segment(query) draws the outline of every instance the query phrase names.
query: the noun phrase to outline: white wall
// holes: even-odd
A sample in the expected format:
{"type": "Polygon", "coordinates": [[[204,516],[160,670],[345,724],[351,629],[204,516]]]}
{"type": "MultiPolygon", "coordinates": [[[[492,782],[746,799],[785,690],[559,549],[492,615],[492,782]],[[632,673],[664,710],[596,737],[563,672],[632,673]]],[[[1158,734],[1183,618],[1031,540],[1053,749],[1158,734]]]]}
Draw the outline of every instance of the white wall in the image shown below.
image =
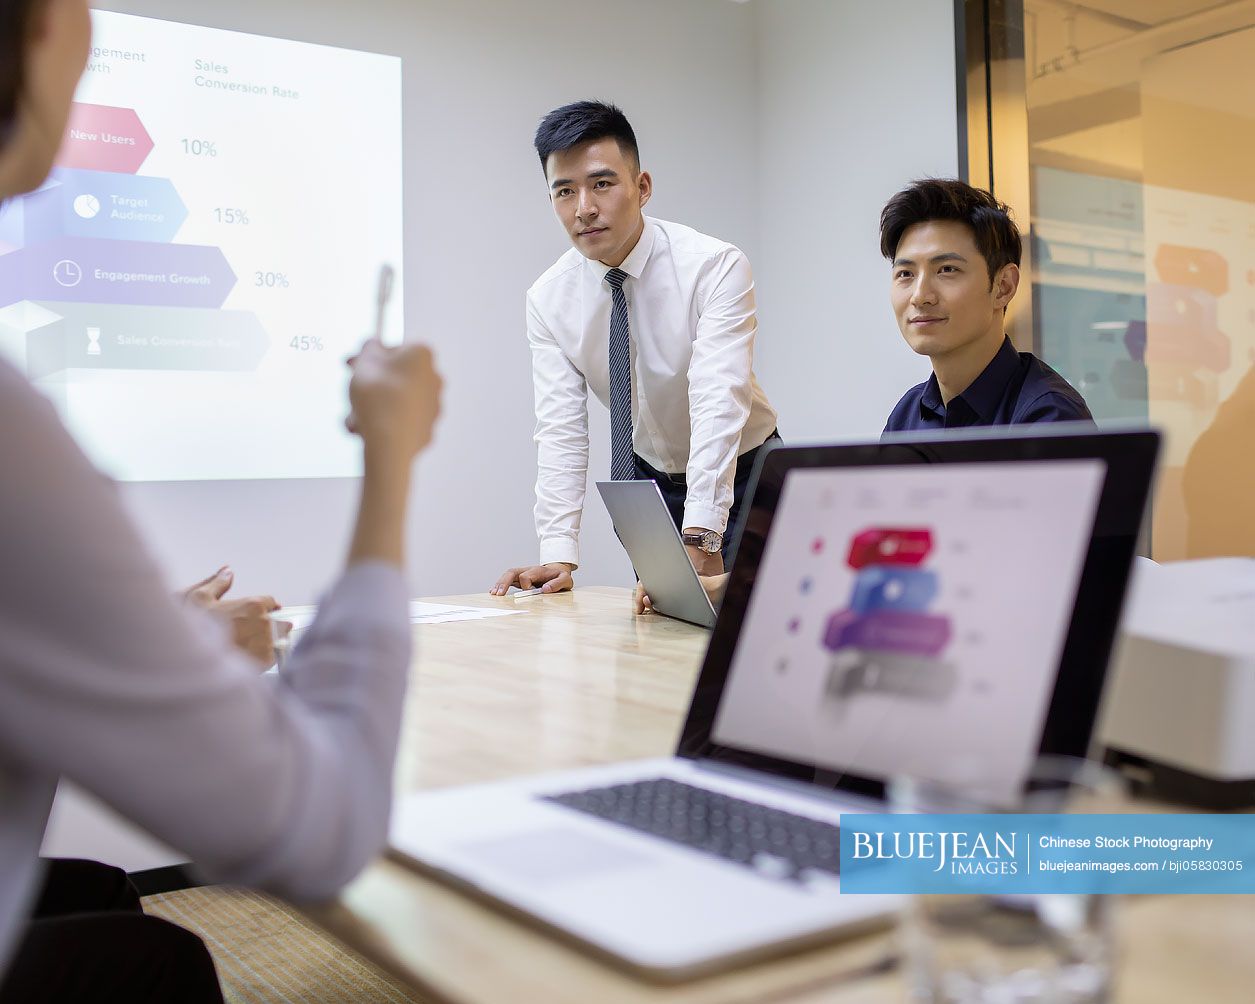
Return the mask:
{"type": "Polygon", "coordinates": [[[918,176],[955,176],[958,164],[953,5],[949,0],[897,0],[888,4],[855,0],[762,0],[755,4],[759,50],[759,244],[755,265],[759,296],[758,374],[779,409],[781,432],[786,439],[878,437],[891,410],[908,387],[928,377],[929,365],[904,344],[889,306],[889,268],[878,249],[879,210],[893,193],[918,176]]]}
{"type": "MultiPolygon", "coordinates": [[[[927,370],[901,343],[887,305],[887,269],[877,253],[876,220],[883,201],[909,178],[954,173],[956,162],[952,0],[766,0],[740,5],[718,0],[299,0],[115,0],[97,5],[109,9],[403,56],[407,335],[434,343],[448,385],[438,442],[421,463],[411,517],[411,583],[416,596],[484,590],[507,563],[532,560],[535,547],[530,513],[535,467],[529,362],[522,317],[525,288],[567,245],[551,213],[529,140],[540,115],[560,103],[591,96],[617,101],[632,119],[657,191],[649,210],[738,243],[755,265],[761,324],[757,369],[788,439],[876,434],[901,391],[927,370]]],[[[270,591],[289,604],[310,601],[330,581],[343,554],[356,488],[352,481],[308,481],[123,485],[122,491],[175,582],[188,582],[230,561],[242,592],[270,591]]],[[[80,798],[61,796],[45,851],[113,860],[131,869],[159,867],[177,858],[80,798]]],[[[631,571],[594,493],[584,524],[582,583],[628,584],[631,571]]],[[[592,473],[608,470],[608,420],[596,403],[591,409],[592,473]]]]}
{"type": "MultiPolygon", "coordinates": [[[[411,520],[411,582],[416,596],[485,590],[507,564],[533,560],[532,492],[535,470],[531,385],[522,309],[525,289],[568,245],[551,212],[530,140],[540,115],[560,103],[591,96],[620,102],[633,122],[657,190],[649,212],[695,226],[743,246],[756,270],[761,316],[758,371],[788,438],[877,433],[897,396],[926,370],[901,344],[887,306],[885,269],[876,250],[876,216],[885,198],[902,182],[925,173],[953,174],[956,164],[952,2],[928,0],[884,4],[847,0],[631,0],[372,0],[351,5],[339,0],[114,0],[97,5],[109,9],[403,56],[407,336],[433,342],[448,384],[437,444],[420,464],[411,520]]],[[[287,603],[307,602],[329,582],[341,559],[356,488],[349,480],[125,485],[123,491],[175,581],[190,581],[230,561],[241,592],[270,591],[287,603]]],[[[628,584],[630,571],[594,492],[586,511],[581,583],[628,584]]],[[[608,420],[595,401],[591,410],[593,476],[608,471],[608,420]]]]}
{"type": "MultiPolygon", "coordinates": [[[[436,445],[421,463],[411,517],[412,589],[426,596],[487,589],[506,565],[534,561],[536,546],[531,515],[535,463],[530,365],[523,320],[524,290],[569,244],[552,214],[530,138],[541,116],[556,105],[589,96],[620,102],[632,119],[657,191],[649,211],[713,231],[754,253],[756,157],[753,11],[725,0],[635,0],[630,4],[583,0],[374,0],[353,5],[336,0],[258,3],[253,0],[126,0],[98,5],[109,9],[403,56],[407,336],[434,343],[447,384],[444,416],[436,445]]],[[[242,591],[272,591],[284,602],[305,602],[328,582],[341,558],[356,489],[350,481],[127,485],[124,490],[175,580],[190,580],[230,561],[242,591]]],[[[629,583],[631,573],[594,490],[584,525],[582,583],[629,583]]],[[[603,408],[593,403],[591,473],[608,476],[608,420],[603,408]]]]}

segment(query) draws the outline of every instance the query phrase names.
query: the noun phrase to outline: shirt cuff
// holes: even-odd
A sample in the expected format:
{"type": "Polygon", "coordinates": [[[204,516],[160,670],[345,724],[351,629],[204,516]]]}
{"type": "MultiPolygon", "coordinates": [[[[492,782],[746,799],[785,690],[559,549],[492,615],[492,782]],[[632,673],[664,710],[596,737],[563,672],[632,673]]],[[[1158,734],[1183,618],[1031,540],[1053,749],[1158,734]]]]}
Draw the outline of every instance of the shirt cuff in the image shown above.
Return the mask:
{"type": "Polygon", "coordinates": [[[539,558],[540,564],[547,564],[555,562],[564,562],[578,567],[579,549],[577,540],[563,537],[541,540],[539,550],[539,558]]]}
{"type": "Polygon", "coordinates": [[[728,520],[728,512],[720,507],[701,504],[689,501],[685,504],[683,523],[681,529],[689,527],[701,527],[717,531],[721,534],[725,533],[728,520]]]}
{"type": "Polygon", "coordinates": [[[366,680],[389,681],[370,684],[394,691],[387,700],[401,700],[412,653],[412,629],[409,617],[406,578],[397,566],[381,561],[370,561],[350,566],[322,598],[314,620],[301,635],[279,675],[306,695],[342,694],[346,685],[352,686],[366,680]]]}
{"type": "MultiPolygon", "coordinates": [[[[321,633],[329,629],[347,633],[353,636],[371,636],[381,631],[407,643],[411,633],[408,608],[408,591],[405,576],[397,566],[383,561],[368,561],[349,566],[319,603],[318,616],[305,634],[321,633]]],[[[282,608],[276,613],[282,617],[282,608]]]]}

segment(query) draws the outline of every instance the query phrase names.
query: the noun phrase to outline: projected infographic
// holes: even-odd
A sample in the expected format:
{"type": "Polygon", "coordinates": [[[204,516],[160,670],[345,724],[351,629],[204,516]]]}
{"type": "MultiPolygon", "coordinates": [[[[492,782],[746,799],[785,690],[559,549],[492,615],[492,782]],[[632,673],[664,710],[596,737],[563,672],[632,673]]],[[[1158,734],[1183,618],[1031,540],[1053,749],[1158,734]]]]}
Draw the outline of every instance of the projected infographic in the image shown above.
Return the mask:
{"type": "Polygon", "coordinates": [[[753,586],[713,729],[715,742],[877,778],[908,770],[924,776],[954,768],[963,759],[1015,779],[1035,752],[1067,632],[1103,481],[1103,463],[1089,460],[974,464],[932,464],[793,471],[786,480],[753,586]]]}
{"type": "MultiPolygon", "coordinates": [[[[93,50],[52,175],[42,188],[0,210],[0,350],[52,399],[73,433],[107,472],[125,481],[346,476],[356,473],[357,450],[342,428],[347,357],[374,326],[376,277],[382,263],[401,269],[400,63],[389,57],[95,11],[93,50]]],[[[385,339],[400,341],[403,309],[398,296],[386,315],[385,339]]]]}

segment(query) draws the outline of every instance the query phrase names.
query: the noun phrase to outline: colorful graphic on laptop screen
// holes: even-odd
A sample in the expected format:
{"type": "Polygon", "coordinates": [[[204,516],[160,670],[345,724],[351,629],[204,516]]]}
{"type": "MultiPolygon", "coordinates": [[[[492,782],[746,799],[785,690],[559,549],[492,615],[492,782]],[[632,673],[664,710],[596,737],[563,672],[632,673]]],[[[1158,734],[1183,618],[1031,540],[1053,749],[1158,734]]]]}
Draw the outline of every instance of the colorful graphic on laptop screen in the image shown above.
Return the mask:
{"type": "Polygon", "coordinates": [[[1104,479],[1102,460],[1070,460],[792,470],[785,481],[713,727],[717,743],[868,777],[887,778],[903,771],[933,777],[961,770],[963,761],[993,764],[1008,790],[1016,786],[1037,751],[1104,479]]]}
{"type": "Polygon", "coordinates": [[[933,534],[929,527],[872,527],[851,538],[846,564],[856,573],[849,605],[835,612],[828,621],[820,644],[833,655],[826,689],[829,700],[851,699],[861,693],[891,693],[913,699],[940,701],[951,694],[957,678],[955,666],[943,658],[952,637],[952,619],[929,609],[938,594],[938,572],[923,566],[933,549],[933,534]]]}

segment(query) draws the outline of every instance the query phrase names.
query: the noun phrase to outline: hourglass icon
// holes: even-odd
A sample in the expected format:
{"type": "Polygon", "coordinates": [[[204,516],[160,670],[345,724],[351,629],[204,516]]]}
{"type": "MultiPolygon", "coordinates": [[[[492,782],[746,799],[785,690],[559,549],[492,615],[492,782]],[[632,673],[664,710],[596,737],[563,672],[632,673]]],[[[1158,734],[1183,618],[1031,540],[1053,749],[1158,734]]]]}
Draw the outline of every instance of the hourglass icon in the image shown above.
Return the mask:
{"type": "Polygon", "coordinates": [[[92,356],[97,356],[101,355],[101,347],[100,343],[101,329],[97,327],[89,327],[86,329],[88,341],[87,350],[87,355],[92,356]]]}

